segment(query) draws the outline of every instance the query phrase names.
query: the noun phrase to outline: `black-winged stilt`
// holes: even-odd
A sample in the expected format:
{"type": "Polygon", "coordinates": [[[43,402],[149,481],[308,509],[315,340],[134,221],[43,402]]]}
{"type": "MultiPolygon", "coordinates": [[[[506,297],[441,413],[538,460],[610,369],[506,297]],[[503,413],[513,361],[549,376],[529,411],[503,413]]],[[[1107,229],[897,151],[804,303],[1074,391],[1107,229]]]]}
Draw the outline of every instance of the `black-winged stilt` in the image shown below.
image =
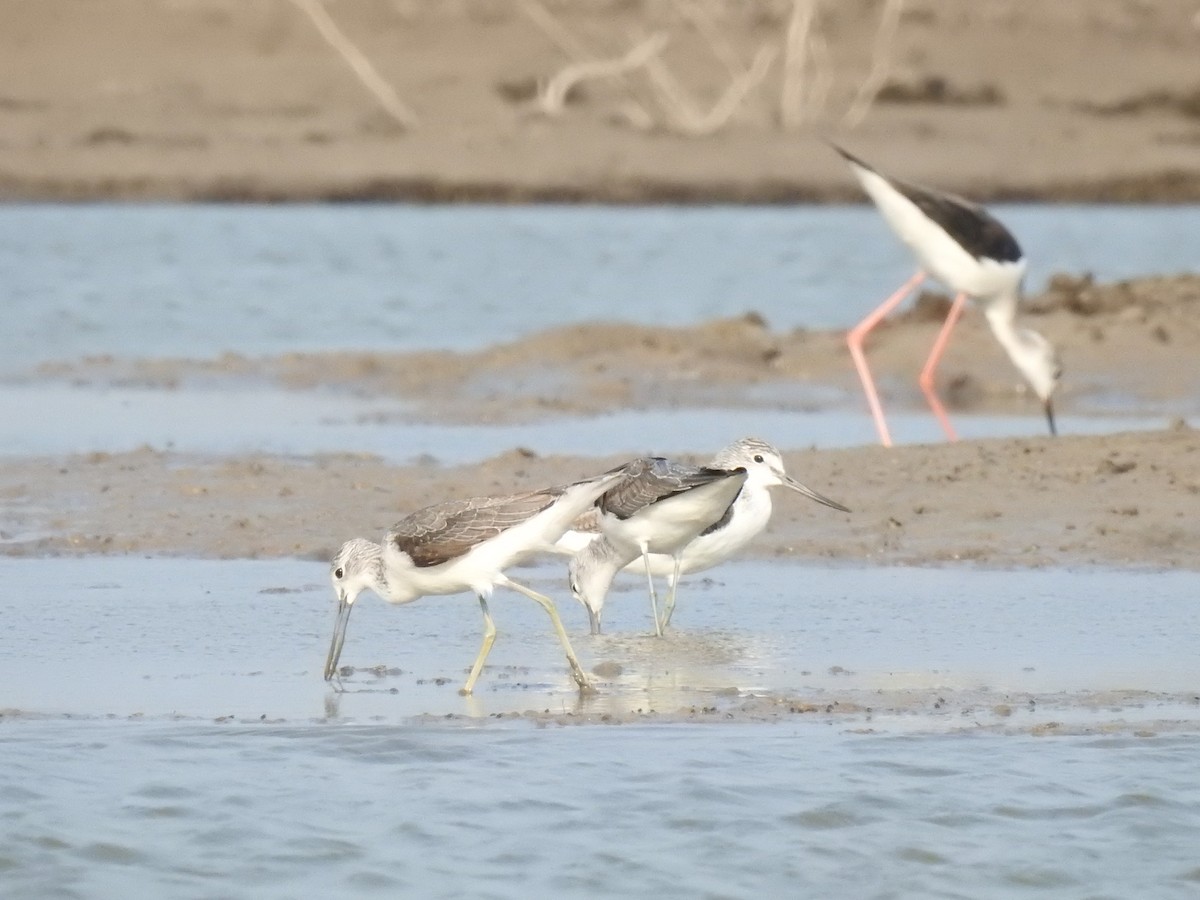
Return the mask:
{"type": "Polygon", "coordinates": [[[1027,261],[1013,235],[982,207],[954,195],[918,186],[883,174],[840,147],[831,145],[845,160],[890,227],[915,255],[920,268],[916,274],[848,333],[848,345],[862,383],[882,444],[890,447],[892,442],[863,349],[863,342],[872,329],[928,277],[933,276],[957,294],[918,379],[921,389],[948,438],[957,438],[935,390],[934,373],[968,296],[980,302],[995,337],[1042,402],[1051,433],[1056,434],[1052,397],[1062,371],[1055,348],[1041,334],[1014,324],[1027,261]]]}

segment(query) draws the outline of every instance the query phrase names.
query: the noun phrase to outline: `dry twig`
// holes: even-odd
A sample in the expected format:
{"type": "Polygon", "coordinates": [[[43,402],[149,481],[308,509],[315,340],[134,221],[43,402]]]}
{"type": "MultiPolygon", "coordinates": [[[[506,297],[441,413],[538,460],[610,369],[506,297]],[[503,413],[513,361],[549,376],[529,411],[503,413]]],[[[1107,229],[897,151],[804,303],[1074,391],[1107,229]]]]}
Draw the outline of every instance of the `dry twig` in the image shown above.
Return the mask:
{"type": "Polygon", "coordinates": [[[585,60],[569,65],[557,73],[539,94],[538,105],[545,114],[553,116],[562,112],[569,90],[583,80],[622,76],[645,65],[665,47],[668,41],[667,34],[657,33],[633,48],[625,56],[612,60],[585,60]]]}
{"type": "Polygon", "coordinates": [[[783,80],[780,99],[780,122],[785,130],[794,130],[803,124],[806,112],[805,85],[812,31],[819,0],[794,0],[785,38],[785,56],[783,66],[783,80]]]}
{"type": "Polygon", "coordinates": [[[592,59],[592,55],[584,45],[580,42],[537,0],[517,0],[522,10],[565,55],[577,61],[592,59]]]}
{"type": "Polygon", "coordinates": [[[338,27],[319,0],[291,0],[295,5],[309,16],[320,34],[333,49],[339,53],[361,82],[376,98],[382,106],[403,129],[410,129],[417,124],[417,117],[400,99],[393,89],[379,74],[369,60],[338,27]]]}
{"type": "MultiPolygon", "coordinates": [[[[599,62],[596,56],[563,25],[553,15],[539,0],[518,0],[518,4],[530,20],[577,66],[590,65],[599,62]]],[[[551,115],[556,111],[554,98],[546,99],[556,79],[565,75],[572,66],[553,77],[539,97],[539,107],[551,115]]],[[[650,121],[650,115],[629,90],[630,98],[627,102],[631,120],[650,121]]],[[[562,88],[562,98],[557,102],[560,109],[573,80],[562,88]]],[[[628,59],[637,49],[636,47],[622,59],[628,59]]],[[[615,76],[620,77],[626,72],[617,72],[615,76]]]]}
{"type": "Polygon", "coordinates": [[[843,124],[849,128],[855,127],[865,118],[885,82],[890,69],[892,50],[900,21],[904,0],[886,0],[875,42],[871,69],[863,82],[843,120],[843,124]]]}
{"type": "Polygon", "coordinates": [[[715,58],[721,62],[730,77],[735,79],[744,75],[746,71],[736,52],[724,36],[714,20],[711,10],[697,0],[673,0],[678,13],[692,25],[708,44],[715,58]]]}
{"type": "Polygon", "coordinates": [[[750,68],[741,76],[732,80],[722,95],[707,113],[700,113],[661,59],[651,58],[646,67],[664,109],[674,129],[689,136],[706,136],[714,133],[726,124],[751,90],[765,77],[777,53],[776,47],[763,46],[758,52],[750,68]]]}

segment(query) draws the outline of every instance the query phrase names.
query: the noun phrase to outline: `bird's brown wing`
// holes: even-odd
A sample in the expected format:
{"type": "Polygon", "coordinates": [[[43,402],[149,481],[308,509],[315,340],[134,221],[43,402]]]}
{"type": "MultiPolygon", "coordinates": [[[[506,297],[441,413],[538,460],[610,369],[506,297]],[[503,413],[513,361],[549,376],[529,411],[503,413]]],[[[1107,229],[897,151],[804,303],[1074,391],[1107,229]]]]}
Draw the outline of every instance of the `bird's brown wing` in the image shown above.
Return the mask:
{"type": "Polygon", "coordinates": [[[571,529],[574,531],[587,534],[599,534],[601,531],[601,517],[600,510],[594,505],[583,512],[572,522],[571,529]]]}
{"type": "Polygon", "coordinates": [[[562,488],[550,488],[524,493],[492,497],[480,497],[448,501],[419,510],[394,525],[387,539],[412,559],[414,565],[421,567],[439,565],[461,556],[477,545],[528,519],[546,509],[562,496],[562,488]]]}

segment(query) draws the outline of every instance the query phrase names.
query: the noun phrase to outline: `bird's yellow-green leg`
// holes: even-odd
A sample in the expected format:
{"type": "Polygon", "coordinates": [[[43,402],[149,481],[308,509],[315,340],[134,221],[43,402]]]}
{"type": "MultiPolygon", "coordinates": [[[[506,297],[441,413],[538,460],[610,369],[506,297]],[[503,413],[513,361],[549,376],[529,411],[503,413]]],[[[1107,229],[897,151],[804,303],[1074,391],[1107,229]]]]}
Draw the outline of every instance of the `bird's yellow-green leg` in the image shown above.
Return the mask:
{"type": "Polygon", "coordinates": [[[493,622],[486,599],[483,595],[479,595],[479,601],[485,621],[485,631],[480,651],[473,665],[466,683],[460,691],[461,694],[467,695],[471,694],[496,637],[496,629],[493,622]]]}
{"type": "Polygon", "coordinates": [[[682,558],[682,550],[674,556],[674,570],[670,582],[670,591],[665,606],[663,620],[661,624],[660,635],[668,627],[673,614],[676,602],[676,593],[680,577],[682,558]]]}
{"type": "Polygon", "coordinates": [[[579,687],[581,692],[594,690],[587,678],[570,644],[569,638],[553,603],[550,599],[524,586],[505,578],[503,583],[533,600],[543,607],[550,617],[554,628],[562,646],[571,670],[573,678],[579,687]]]}
{"type": "Polygon", "coordinates": [[[646,544],[642,544],[641,550],[647,578],[656,637],[663,637],[662,624],[659,616],[658,609],[657,595],[651,570],[648,548],[646,544]]]}

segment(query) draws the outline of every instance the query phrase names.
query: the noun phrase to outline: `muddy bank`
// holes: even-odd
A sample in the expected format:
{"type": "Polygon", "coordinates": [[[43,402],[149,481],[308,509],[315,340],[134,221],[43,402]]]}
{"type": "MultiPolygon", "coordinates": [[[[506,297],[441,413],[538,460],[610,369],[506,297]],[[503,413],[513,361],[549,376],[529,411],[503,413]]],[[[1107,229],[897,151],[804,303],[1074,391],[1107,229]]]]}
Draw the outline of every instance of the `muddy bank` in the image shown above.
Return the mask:
{"type": "MultiPolygon", "coordinates": [[[[680,329],[602,323],[561,329],[472,353],[298,354],[260,360],[228,355],[215,360],[92,360],[43,366],[23,380],[83,387],[134,386],[165,394],[197,382],[209,389],[266,380],[302,401],[315,390],[352,397],[399,397],[411,403],[414,420],[435,423],[555,422],[561,418],[627,410],[730,409],[796,413],[787,434],[759,434],[782,446],[791,474],[855,511],[848,516],[781,496],[771,528],[753,547],[758,556],[930,563],[965,560],[991,565],[1092,564],[1200,568],[1200,439],[1186,421],[1196,415],[1200,362],[1200,277],[1165,277],[1108,285],[1063,275],[1029,303],[1024,321],[1061,345],[1067,373],[1058,400],[1060,413],[1097,416],[1153,410],[1176,423],[1166,430],[1111,435],[814,450],[804,441],[804,415],[813,404],[861,404],[841,333],[775,332],[756,314],[680,329]]],[[[147,447],[135,452],[5,458],[0,465],[2,552],[21,556],[122,553],[230,558],[292,556],[324,560],[348,536],[376,536],[404,513],[442,499],[567,482],[602,471],[625,460],[600,443],[593,450],[553,457],[538,447],[516,447],[478,463],[452,465],[434,455],[397,465],[366,453],[296,457],[238,453],[204,456],[147,447]]],[[[1037,414],[977,310],[965,316],[940,370],[941,390],[952,412],[990,410],[1037,414]]],[[[868,350],[890,409],[922,409],[914,378],[937,329],[946,298],[926,294],[911,312],[878,329],[868,350]]],[[[719,448],[684,444],[700,461],[719,448]]]]}
{"type": "Polygon", "coordinates": [[[411,200],[422,202],[802,202],[859,198],[847,171],[818,138],[834,134],[888,169],[986,199],[1191,202],[1200,198],[1197,56],[1200,32],[1192,0],[1065,0],[1048,5],[1009,0],[966,6],[945,0],[906,3],[889,40],[880,3],[824,4],[811,24],[806,79],[787,89],[784,42],[793,8],[790,2],[682,4],[413,0],[328,4],[337,29],[368,60],[405,109],[389,116],[296,4],[285,2],[117,0],[102,5],[73,3],[68,17],[55,4],[0,0],[0,197],[12,199],[411,200]],[[538,113],[538,93],[556,73],[583,58],[615,59],[652,34],[665,36],[659,70],[577,84],[554,117],[538,113]],[[761,55],[770,62],[725,118],[718,105],[761,55]],[[879,88],[872,105],[860,104],[864,85],[879,88]]]}
{"type": "MultiPolygon", "coordinates": [[[[662,327],[603,322],[555,329],[473,352],[431,351],[408,353],[298,353],[263,359],[227,354],[213,360],[95,358],[40,366],[29,378],[82,385],[174,388],[198,381],[208,385],[264,381],[300,392],[319,388],[345,389],[356,395],[398,397],[412,404],[414,414],[436,422],[506,423],[629,409],[688,407],[766,407],[799,411],[813,408],[824,389],[832,387],[837,402],[858,402],[859,386],[841,331],[775,331],[762,316],[753,313],[689,327],[662,327]]],[[[1065,372],[1055,401],[1060,412],[1118,411],[1111,399],[1115,393],[1126,411],[1157,410],[1185,417],[1195,412],[1200,374],[1200,275],[1177,275],[1098,285],[1086,276],[1059,275],[1042,294],[1028,298],[1021,324],[1041,332],[1059,348],[1065,372]]],[[[1039,409],[977,310],[972,307],[959,323],[939,369],[940,393],[951,411],[1025,413],[1039,409]]],[[[925,292],[904,313],[881,324],[872,334],[868,358],[890,405],[924,408],[916,378],[949,306],[946,296],[925,292]]]]}
{"type": "MultiPolygon", "coordinates": [[[[1200,568],[1200,436],[1190,430],[1028,440],[989,440],[936,445],[815,451],[785,449],[787,469],[811,487],[850,506],[853,514],[839,514],[791,496],[779,497],[771,527],[752,545],[753,556],[928,564],[965,560],[990,565],[1092,564],[1200,568]]],[[[617,457],[544,457],[520,449],[469,467],[394,466],[369,457],[335,456],[303,460],[272,457],[192,458],[148,450],[125,454],[8,460],[0,469],[0,497],[4,498],[3,552],[23,556],[122,553],[226,558],[292,556],[324,560],[351,535],[378,536],[403,513],[446,498],[561,483],[595,473],[623,461],[617,457]]]]}

